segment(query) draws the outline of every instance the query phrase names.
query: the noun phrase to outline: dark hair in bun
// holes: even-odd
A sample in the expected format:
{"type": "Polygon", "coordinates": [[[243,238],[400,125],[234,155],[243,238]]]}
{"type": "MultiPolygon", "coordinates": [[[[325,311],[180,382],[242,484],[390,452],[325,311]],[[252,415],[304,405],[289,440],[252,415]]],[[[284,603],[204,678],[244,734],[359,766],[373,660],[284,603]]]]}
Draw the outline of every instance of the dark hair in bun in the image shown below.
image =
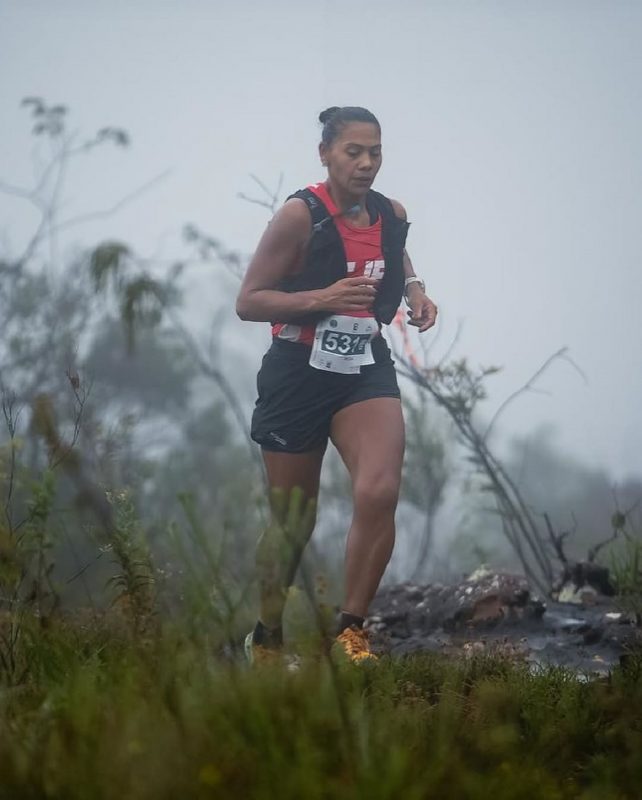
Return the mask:
{"type": "Polygon", "coordinates": [[[325,125],[328,120],[337,112],[341,110],[338,106],[334,106],[326,109],[319,114],[319,121],[325,125]]]}
{"type": "Polygon", "coordinates": [[[322,139],[322,143],[327,146],[330,146],[334,140],[345,126],[351,122],[364,122],[374,124],[381,133],[381,128],[377,118],[367,109],[360,107],[338,107],[334,106],[326,109],[319,114],[319,121],[323,124],[322,139]]]}

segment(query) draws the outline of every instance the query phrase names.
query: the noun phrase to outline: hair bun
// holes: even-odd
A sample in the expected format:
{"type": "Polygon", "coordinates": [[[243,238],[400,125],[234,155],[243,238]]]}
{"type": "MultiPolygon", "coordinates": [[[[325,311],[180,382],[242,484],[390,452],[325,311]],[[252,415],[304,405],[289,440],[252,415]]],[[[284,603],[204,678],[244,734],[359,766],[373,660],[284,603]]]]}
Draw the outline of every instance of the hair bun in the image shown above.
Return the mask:
{"type": "Polygon", "coordinates": [[[319,114],[319,121],[324,125],[336,112],[340,110],[340,107],[334,106],[326,109],[319,114]]]}

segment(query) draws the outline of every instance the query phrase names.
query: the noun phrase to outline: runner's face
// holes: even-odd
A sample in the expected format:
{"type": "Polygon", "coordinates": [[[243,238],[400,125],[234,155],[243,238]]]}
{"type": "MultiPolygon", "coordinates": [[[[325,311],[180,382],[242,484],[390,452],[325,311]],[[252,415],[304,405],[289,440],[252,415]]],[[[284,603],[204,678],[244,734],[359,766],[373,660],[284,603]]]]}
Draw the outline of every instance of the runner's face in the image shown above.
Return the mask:
{"type": "Polygon", "coordinates": [[[326,163],[331,184],[351,196],[358,198],[364,196],[370,188],[380,168],[382,161],[381,138],[377,126],[371,123],[359,122],[351,122],[346,125],[329,147],[320,144],[321,161],[326,163]]]}

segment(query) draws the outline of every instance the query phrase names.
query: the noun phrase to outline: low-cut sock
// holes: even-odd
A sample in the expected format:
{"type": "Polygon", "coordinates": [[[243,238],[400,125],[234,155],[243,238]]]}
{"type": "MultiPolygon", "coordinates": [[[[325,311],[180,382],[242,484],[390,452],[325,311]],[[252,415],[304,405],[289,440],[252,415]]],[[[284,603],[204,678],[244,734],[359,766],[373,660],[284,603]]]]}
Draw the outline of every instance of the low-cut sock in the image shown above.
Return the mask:
{"type": "Polygon", "coordinates": [[[275,628],[269,628],[263,624],[259,619],[253,631],[252,643],[271,649],[277,649],[283,646],[283,632],[281,624],[275,628]]]}
{"type": "Polygon", "coordinates": [[[365,620],[365,618],[343,611],[341,613],[336,636],[341,634],[347,627],[355,626],[362,630],[365,620]]]}

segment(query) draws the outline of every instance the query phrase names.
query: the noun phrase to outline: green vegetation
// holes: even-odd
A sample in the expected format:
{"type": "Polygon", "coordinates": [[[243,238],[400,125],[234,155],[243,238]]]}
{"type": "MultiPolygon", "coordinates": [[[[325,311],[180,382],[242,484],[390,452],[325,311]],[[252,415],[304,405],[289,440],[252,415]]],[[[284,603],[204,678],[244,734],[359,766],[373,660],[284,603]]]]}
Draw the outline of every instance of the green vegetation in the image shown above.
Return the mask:
{"type": "MultiPolygon", "coordinates": [[[[33,190],[0,183],[0,191],[29,200],[43,217],[21,254],[0,254],[0,800],[190,798],[403,798],[529,798],[638,798],[642,791],[642,653],[633,652],[608,679],[588,680],[556,668],[533,673],[527,666],[487,655],[460,661],[424,655],[356,667],[331,661],[326,641],[314,633],[331,625],[341,576],[332,547],[341,549],[351,502],[344,473],[329,471],[321,494],[326,540],[308,542],[299,581],[288,593],[286,632],[304,658],[300,672],[271,668],[251,672],[241,660],[240,645],[256,614],[256,545],[268,512],[257,450],[247,442],[247,409],[231,378],[237,370],[234,351],[219,352],[225,316],[233,302],[216,281],[211,292],[222,303],[207,338],[181,303],[185,273],[196,264],[221,267],[238,277],[243,259],[191,225],[184,228],[187,256],[171,264],[150,262],[110,236],[97,246],[51,262],[61,233],[84,218],[62,218],[64,174],[70,161],[108,144],[126,147],[129,138],[120,128],[106,127],[87,140],[66,128],[66,109],[29,98],[34,136],[50,146],[45,167],[33,190]]],[[[397,577],[422,581],[433,560],[434,522],[458,456],[440,408],[460,434],[473,476],[466,500],[480,495],[494,497],[501,533],[546,588],[554,575],[553,556],[564,556],[562,542],[576,529],[579,552],[592,543],[589,562],[608,544],[619,604],[641,624],[642,590],[640,528],[634,517],[642,484],[636,479],[623,487],[607,540],[604,513],[612,479],[605,473],[590,474],[540,441],[529,450],[528,500],[512,476],[522,473],[520,452],[507,469],[491,454],[489,436],[472,425],[472,410],[484,396],[484,380],[493,370],[473,371],[462,361],[420,372],[414,364],[406,397],[408,441],[400,512],[408,516],[403,532],[417,543],[397,577]],[[576,508],[591,512],[570,528],[562,519],[576,508]],[[552,505],[558,516],[553,523],[530,509],[552,505]]],[[[260,549],[301,547],[311,532],[311,517],[293,503],[273,539],[264,537],[260,549]]],[[[466,538],[480,551],[489,546],[487,515],[480,530],[466,538]]],[[[459,573],[464,550],[457,541],[443,572],[459,573]]]]}
{"type": "Polygon", "coordinates": [[[156,798],[413,798],[600,798],[639,797],[642,775],[642,655],[631,656],[625,670],[617,669],[608,680],[584,682],[558,668],[530,674],[527,667],[488,657],[454,663],[428,654],[361,667],[342,665],[334,672],[323,657],[308,656],[298,673],[271,668],[254,671],[218,654],[212,637],[188,638],[175,625],[141,638],[115,613],[101,618],[67,620],[24,640],[31,677],[19,687],[3,686],[0,696],[0,795],[4,798],[156,798]]]}
{"type": "Polygon", "coordinates": [[[610,554],[610,570],[614,577],[617,594],[618,604],[624,613],[628,614],[635,619],[638,627],[642,626],[642,539],[625,530],[626,519],[622,514],[615,514],[613,525],[615,531],[623,530],[623,539],[618,550],[613,550],[610,554]]]}

